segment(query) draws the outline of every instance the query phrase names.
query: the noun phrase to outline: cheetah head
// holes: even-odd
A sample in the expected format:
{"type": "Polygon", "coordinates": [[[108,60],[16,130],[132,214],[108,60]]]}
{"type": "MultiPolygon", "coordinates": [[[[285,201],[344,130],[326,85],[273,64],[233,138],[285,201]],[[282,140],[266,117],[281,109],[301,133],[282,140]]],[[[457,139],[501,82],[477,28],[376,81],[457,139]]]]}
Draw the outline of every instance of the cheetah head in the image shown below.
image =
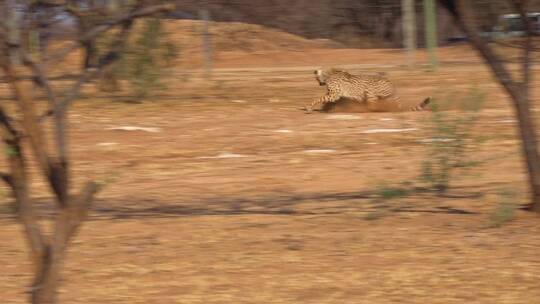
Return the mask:
{"type": "Polygon", "coordinates": [[[324,72],[320,69],[314,71],[315,77],[318,82],[320,86],[322,86],[326,85],[326,77],[324,72]]]}

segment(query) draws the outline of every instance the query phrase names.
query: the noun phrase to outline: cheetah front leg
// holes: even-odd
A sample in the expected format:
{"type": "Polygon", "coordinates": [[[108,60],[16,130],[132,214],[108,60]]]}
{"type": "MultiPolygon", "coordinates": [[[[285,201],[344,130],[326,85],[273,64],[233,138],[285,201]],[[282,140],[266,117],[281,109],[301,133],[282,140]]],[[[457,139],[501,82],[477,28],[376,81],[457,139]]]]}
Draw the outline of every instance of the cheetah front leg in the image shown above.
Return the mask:
{"type": "Polygon", "coordinates": [[[378,109],[378,103],[379,99],[377,96],[369,94],[366,94],[365,100],[366,100],[367,107],[370,112],[376,112],[378,109]]]}
{"type": "Polygon", "coordinates": [[[340,97],[338,93],[332,91],[328,91],[327,94],[312,102],[311,106],[307,107],[306,108],[307,112],[310,113],[313,111],[314,106],[319,105],[324,106],[324,104],[331,102],[335,102],[340,99],[340,97]]]}

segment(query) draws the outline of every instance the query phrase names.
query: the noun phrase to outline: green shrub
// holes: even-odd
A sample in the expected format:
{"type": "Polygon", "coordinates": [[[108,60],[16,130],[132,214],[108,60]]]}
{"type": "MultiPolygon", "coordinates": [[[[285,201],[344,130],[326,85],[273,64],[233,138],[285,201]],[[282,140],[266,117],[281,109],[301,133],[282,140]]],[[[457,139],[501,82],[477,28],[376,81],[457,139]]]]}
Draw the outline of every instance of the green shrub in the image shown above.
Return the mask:
{"type": "Polygon", "coordinates": [[[458,115],[452,116],[440,110],[436,101],[433,102],[433,113],[431,117],[430,130],[430,138],[429,147],[425,159],[422,164],[422,171],[420,180],[428,184],[429,188],[433,189],[439,192],[445,192],[448,188],[453,177],[457,169],[478,165],[478,162],[471,159],[470,155],[479,142],[473,135],[472,131],[479,117],[479,113],[484,100],[484,95],[473,89],[466,97],[461,104],[462,111],[458,115]]]}
{"type": "Polygon", "coordinates": [[[494,228],[499,227],[513,219],[515,215],[515,211],[516,207],[514,201],[516,196],[514,192],[508,191],[504,191],[498,194],[498,200],[497,204],[495,208],[489,216],[488,221],[487,228],[494,228]]]}
{"type": "MultiPolygon", "coordinates": [[[[161,81],[169,75],[174,58],[178,56],[178,50],[169,37],[167,32],[163,30],[162,22],[160,18],[148,18],[147,19],[136,21],[141,23],[134,26],[131,39],[128,39],[122,58],[112,66],[105,76],[106,78],[102,79],[103,85],[101,89],[105,91],[112,91],[119,90],[119,80],[127,81],[130,94],[138,101],[149,97],[156,92],[167,88],[161,81]]],[[[98,45],[106,45],[113,35],[100,38],[98,45]]]]}

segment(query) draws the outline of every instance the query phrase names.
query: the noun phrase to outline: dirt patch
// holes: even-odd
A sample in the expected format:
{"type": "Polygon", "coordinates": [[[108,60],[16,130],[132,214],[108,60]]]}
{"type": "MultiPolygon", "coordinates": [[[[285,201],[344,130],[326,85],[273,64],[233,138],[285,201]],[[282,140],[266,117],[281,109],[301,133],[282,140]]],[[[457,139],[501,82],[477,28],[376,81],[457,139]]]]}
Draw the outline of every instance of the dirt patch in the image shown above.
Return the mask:
{"type": "MultiPolygon", "coordinates": [[[[518,209],[514,219],[500,228],[485,228],[489,217],[498,203],[498,191],[509,188],[518,192],[512,201],[519,208],[527,199],[526,181],[512,109],[500,87],[493,82],[490,72],[475,59],[461,65],[454,54],[443,58],[439,72],[384,65],[403,57],[397,51],[317,50],[298,53],[304,64],[286,67],[259,60],[256,55],[220,61],[210,81],[201,80],[196,70],[178,70],[162,92],[141,104],[124,104],[125,96],[96,94],[88,86],[70,114],[72,165],[76,187],[88,179],[112,180],[99,196],[92,209],[91,216],[71,247],[64,272],[61,300],[66,303],[460,303],[530,303],[540,297],[537,286],[540,279],[540,229],[538,218],[518,209]],[[486,93],[486,103],[478,122],[477,132],[484,140],[471,154],[484,161],[451,181],[451,190],[446,197],[421,192],[380,202],[372,198],[375,190],[405,182],[416,183],[424,160],[429,159],[430,112],[337,114],[325,113],[304,114],[299,108],[325,92],[314,81],[311,66],[320,60],[333,65],[349,65],[352,71],[383,70],[392,78],[405,102],[415,104],[425,96],[435,96],[453,117],[461,115],[459,104],[474,85],[486,93]],[[363,58],[374,66],[358,66],[357,58],[363,58]],[[119,127],[159,128],[154,132],[119,127]]],[[[0,263],[3,267],[0,279],[0,293],[3,303],[24,303],[31,270],[26,245],[21,236],[21,227],[10,215],[6,204],[11,200],[5,195],[0,216],[0,263]]],[[[34,168],[31,176],[40,214],[50,215],[48,188],[34,168]]],[[[293,61],[285,50],[278,55],[284,65],[293,61]]],[[[540,87],[540,79],[534,78],[535,95],[540,87]]],[[[1,171],[8,165],[2,160],[1,171]]]]}
{"type": "MultiPolygon", "coordinates": [[[[213,53],[215,61],[227,60],[227,56],[237,56],[241,57],[250,56],[257,56],[274,53],[285,52],[299,52],[309,49],[321,49],[342,47],[339,43],[326,39],[309,39],[282,31],[252,24],[233,22],[209,22],[210,47],[213,53]]],[[[165,29],[180,51],[179,64],[186,67],[194,67],[201,64],[202,60],[203,46],[203,34],[204,24],[202,21],[182,20],[168,20],[165,24],[165,29]],[[195,58],[196,62],[192,62],[195,58]]]]}
{"type": "MultiPolygon", "coordinates": [[[[360,102],[352,100],[345,99],[341,99],[334,103],[326,103],[319,109],[323,112],[328,113],[356,113],[379,112],[408,112],[408,108],[400,108],[399,105],[394,102],[386,101],[383,100],[379,102],[376,107],[368,108],[365,102],[360,102]]],[[[426,110],[429,110],[429,107],[426,107],[426,110]]],[[[420,104],[420,102],[417,103],[420,104]]]]}
{"type": "MultiPolygon", "coordinates": [[[[261,51],[294,50],[300,49],[337,47],[341,46],[339,43],[324,39],[309,39],[282,31],[257,25],[237,22],[209,22],[209,34],[211,37],[212,49],[222,51],[243,51],[251,53],[261,51]]],[[[165,28],[171,35],[172,40],[180,43],[187,49],[196,48],[200,46],[202,40],[204,25],[203,21],[183,20],[167,20],[165,23],[165,28]]]]}

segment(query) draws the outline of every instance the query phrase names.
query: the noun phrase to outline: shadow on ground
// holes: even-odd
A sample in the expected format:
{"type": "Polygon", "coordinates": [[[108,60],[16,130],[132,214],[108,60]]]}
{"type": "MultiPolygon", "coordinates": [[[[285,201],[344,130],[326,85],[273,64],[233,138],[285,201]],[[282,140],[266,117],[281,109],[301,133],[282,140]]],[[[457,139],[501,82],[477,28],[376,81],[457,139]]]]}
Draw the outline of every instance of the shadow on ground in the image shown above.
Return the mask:
{"type": "MultiPolygon", "coordinates": [[[[467,198],[477,198],[480,194],[458,195],[451,195],[441,198],[443,202],[439,202],[433,194],[420,193],[409,195],[405,198],[382,200],[372,193],[366,192],[336,192],[295,195],[275,195],[263,197],[242,198],[234,197],[214,197],[188,201],[168,202],[147,199],[123,201],[103,200],[95,201],[90,216],[90,220],[118,219],[158,218],[192,216],[223,216],[246,215],[281,215],[285,216],[312,215],[325,215],[382,211],[390,213],[442,213],[460,215],[469,215],[478,214],[478,212],[451,206],[452,201],[467,198]],[[426,197],[434,197],[431,205],[420,204],[419,201],[426,201],[426,197]]],[[[53,216],[55,211],[48,207],[53,203],[43,198],[36,200],[35,206],[39,215],[45,217],[53,216]]],[[[0,213],[0,218],[14,218],[12,208],[1,208],[0,213]]]]}

